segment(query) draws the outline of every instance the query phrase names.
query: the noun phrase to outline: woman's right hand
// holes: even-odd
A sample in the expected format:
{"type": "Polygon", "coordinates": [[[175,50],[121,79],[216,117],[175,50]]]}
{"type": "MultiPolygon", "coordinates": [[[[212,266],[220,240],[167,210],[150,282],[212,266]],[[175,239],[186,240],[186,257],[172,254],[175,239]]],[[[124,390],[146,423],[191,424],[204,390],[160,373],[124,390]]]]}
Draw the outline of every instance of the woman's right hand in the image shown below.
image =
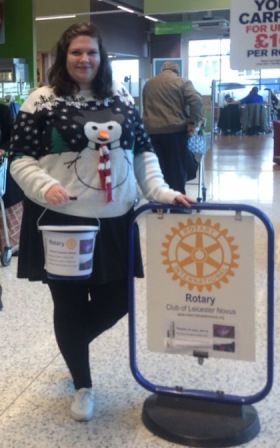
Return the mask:
{"type": "Polygon", "coordinates": [[[71,196],[62,186],[58,185],[53,185],[53,186],[49,188],[45,195],[45,198],[48,203],[52,205],[60,205],[65,203],[69,201],[71,197],[71,196]]]}
{"type": "Polygon", "coordinates": [[[197,201],[189,196],[185,194],[186,195],[180,194],[176,196],[172,203],[174,205],[182,204],[183,205],[189,208],[191,207],[191,205],[196,203],[197,201]]]}
{"type": "Polygon", "coordinates": [[[187,132],[188,136],[190,136],[194,135],[195,131],[195,124],[193,123],[188,123],[187,126],[187,132]]]}

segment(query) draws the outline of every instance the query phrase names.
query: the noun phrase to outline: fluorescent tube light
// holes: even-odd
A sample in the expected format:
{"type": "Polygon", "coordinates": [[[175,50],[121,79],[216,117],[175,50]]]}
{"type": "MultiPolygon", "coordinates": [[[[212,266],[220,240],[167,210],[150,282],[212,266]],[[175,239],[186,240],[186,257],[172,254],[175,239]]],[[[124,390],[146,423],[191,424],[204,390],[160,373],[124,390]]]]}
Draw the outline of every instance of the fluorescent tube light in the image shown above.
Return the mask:
{"type": "Polygon", "coordinates": [[[150,16],[146,16],[146,14],[144,17],[149,20],[156,22],[160,21],[156,18],[150,16]]]}
{"type": "Polygon", "coordinates": [[[123,10],[127,12],[133,13],[136,12],[131,9],[118,5],[117,8],[123,10]]]}
{"type": "Polygon", "coordinates": [[[71,14],[67,15],[63,15],[51,16],[40,16],[35,18],[36,21],[50,20],[63,19],[70,18],[74,18],[77,16],[73,14],[69,15],[71,14]]]}

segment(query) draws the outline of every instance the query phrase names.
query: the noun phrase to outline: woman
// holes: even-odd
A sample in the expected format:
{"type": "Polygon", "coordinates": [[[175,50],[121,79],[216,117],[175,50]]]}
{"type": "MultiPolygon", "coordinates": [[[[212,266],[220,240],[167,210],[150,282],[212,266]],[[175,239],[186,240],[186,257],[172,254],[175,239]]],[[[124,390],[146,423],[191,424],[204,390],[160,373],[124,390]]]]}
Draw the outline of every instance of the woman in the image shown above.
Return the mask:
{"type": "MultiPolygon", "coordinates": [[[[166,203],[180,203],[188,207],[194,201],[187,196],[172,190],[165,184],[149,139],[144,130],[142,122],[130,96],[123,86],[117,86],[112,80],[112,72],[100,34],[95,26],[82,23],[70,26],[62,35],[57,44],[55,61],[49,73],[49,86],[42,87],[31,93],[22,106],[13,129],[11,149],[14,158],[11,167],[12,174],[26,194],[19,254],[18,277],[46,282],[49,286],[54,304],[54,327],[58,345],[72,376],[76,391],[70,409],[72,417],[80,422],[93,418],[94,402],[89,362],[89,345],[92,340],[112,326],[128,312],[127,272],[127,235],[128,225],[137,193],[135,176],[145,196],[149,199],[166,203]],[[93,264],[93,272],[89,280],[77,281],[48,279],[44,270],[44,256],[41,236],[37,229],[37,220],[45,209],[47,209],[39,224],[89,225],[96,224],[96,218],[100,218],[100,231],[97,236],[93,264]]],[[[135,276],[143,277],[138,231],[135,225],[135,276]]]]}

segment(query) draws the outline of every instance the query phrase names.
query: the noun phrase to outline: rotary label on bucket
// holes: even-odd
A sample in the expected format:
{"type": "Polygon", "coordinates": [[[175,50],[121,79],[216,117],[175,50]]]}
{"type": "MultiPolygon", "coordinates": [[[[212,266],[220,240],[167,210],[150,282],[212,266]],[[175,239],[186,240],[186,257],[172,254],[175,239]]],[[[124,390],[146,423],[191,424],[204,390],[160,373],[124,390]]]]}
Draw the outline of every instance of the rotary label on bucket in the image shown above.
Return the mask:
{"type": "Polygon", "coordinates": [[[92,271],[92,262],[95,243],[96,231],[70,232],[60,232],[43,230],[43,237],[45,256],[45,268],[49,277],[66,279],[75,278],[85,278],[89,277],[92,271]]]}

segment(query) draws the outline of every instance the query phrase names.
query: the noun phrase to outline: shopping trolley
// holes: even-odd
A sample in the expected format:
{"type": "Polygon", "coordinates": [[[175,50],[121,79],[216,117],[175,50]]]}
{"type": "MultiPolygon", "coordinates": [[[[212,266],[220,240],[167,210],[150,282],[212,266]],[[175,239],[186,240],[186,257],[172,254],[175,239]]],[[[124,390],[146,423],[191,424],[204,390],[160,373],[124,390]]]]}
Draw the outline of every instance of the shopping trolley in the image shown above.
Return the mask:
{"type": "Polygon", "coordinates": [[[9,238],[8,226],[7,223],[5,207],[3,197],[5,193],[6,187],[6,178],[8,163],[8,158],[4,156],[0,156],[0,206],[1,216],[3,224],[3,228],[5,240],[5,244],[0,255],[0,259],[2,266],[8,266],[10,263],[12,255],[12,249],[9,238]]]}
{"type": "Polygon", "coordinates": [[[198,191],[197,202],[206,202],[206,197],[207,189],[205,185],[204,157],[206,153],[211,147],[211,133],[202,133],[200,130],[198,133],[192,136],[188,140],[188,148],[194,155],[198,163],[198,176],[197,174],[198,180],[197,184],[198,186],[198,191]]]}

